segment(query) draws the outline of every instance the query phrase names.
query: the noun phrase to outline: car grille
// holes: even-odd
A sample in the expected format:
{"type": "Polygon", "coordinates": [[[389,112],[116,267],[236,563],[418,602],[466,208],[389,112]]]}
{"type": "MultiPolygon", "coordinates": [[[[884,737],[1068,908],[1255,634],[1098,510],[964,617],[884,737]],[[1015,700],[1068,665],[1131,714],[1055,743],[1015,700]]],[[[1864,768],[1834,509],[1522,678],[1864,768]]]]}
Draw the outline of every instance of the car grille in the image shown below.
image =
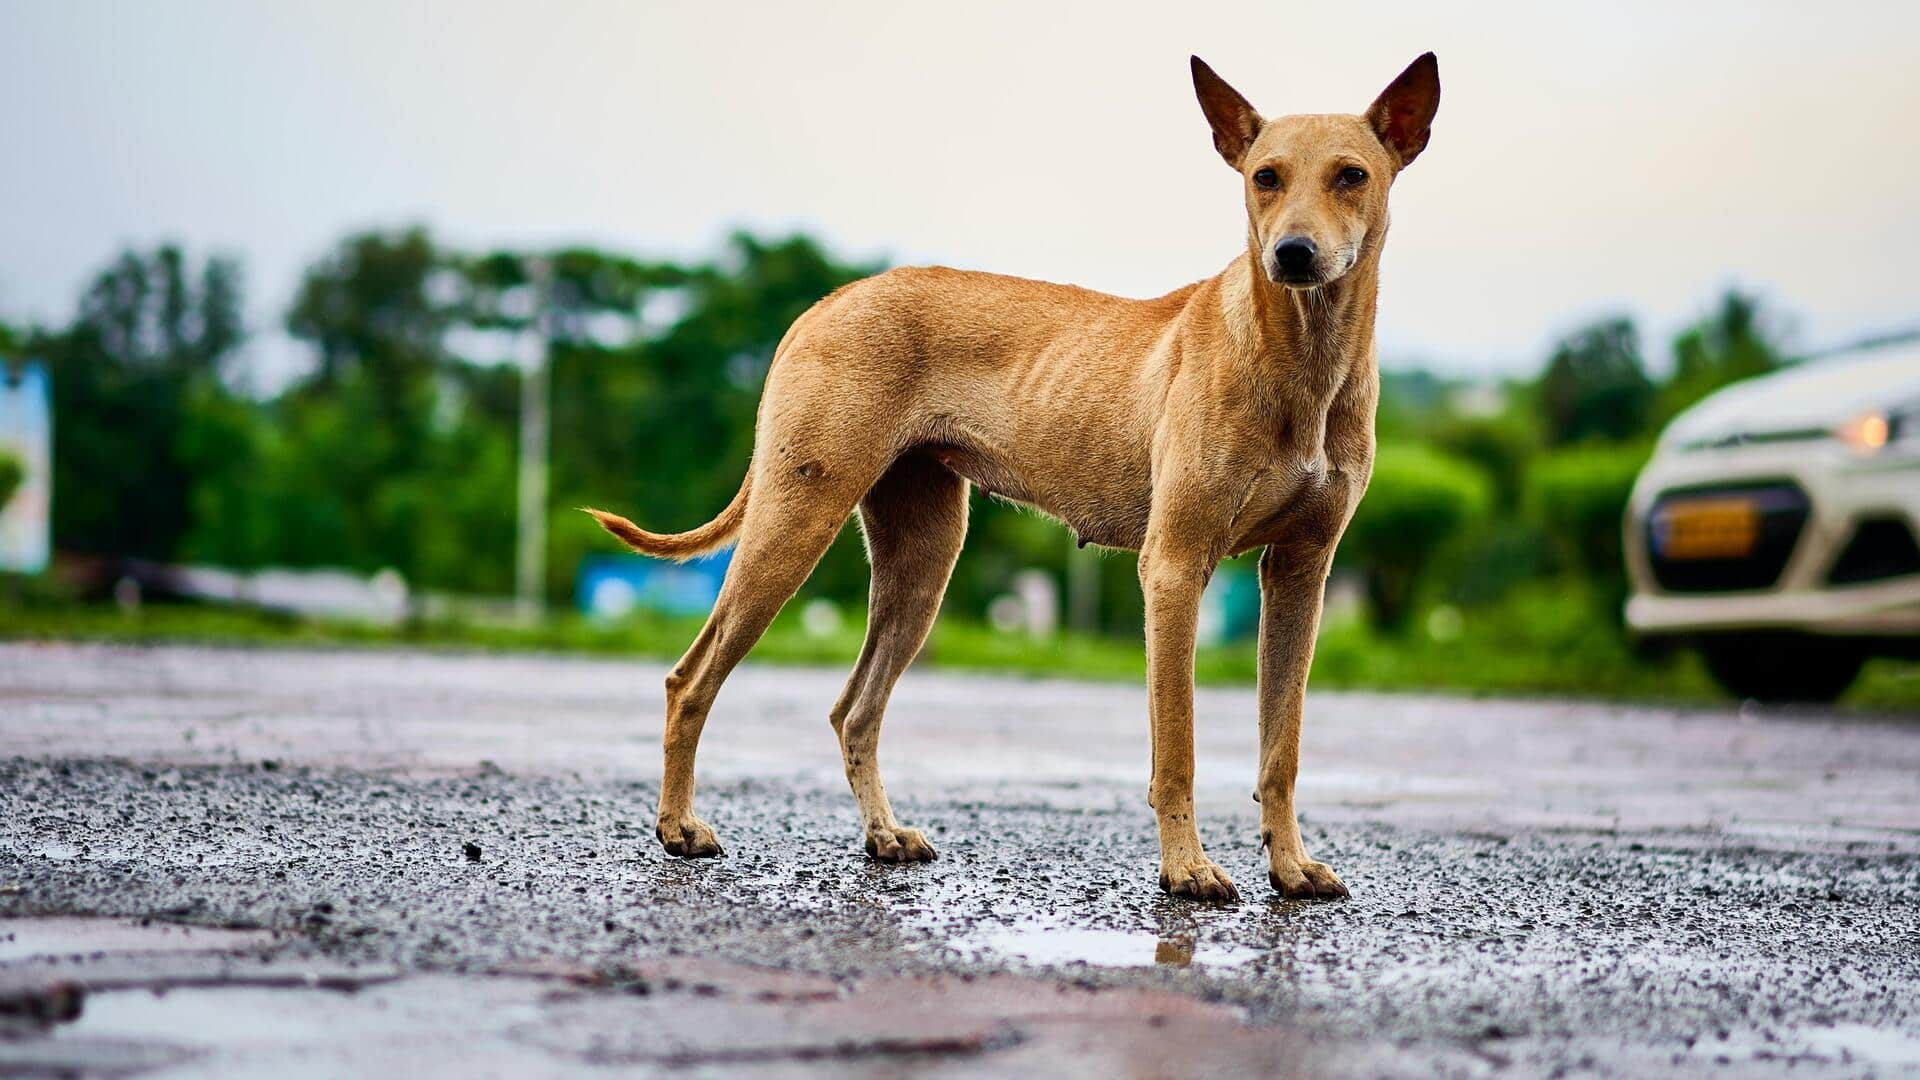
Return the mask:
{"type": "Polygon", "coordinates": [[[1765,589],[1775,585],[1794,551],[1810,513],[1810,503],[1804,491],[1795,484],[1784,480],[1668,490],[1656,499],[1646,521],[1647,550],[1654,578],[1663,590],[1684,593],[1727,592],[1765,589]],[[1705,499],[1749,499],[1757,517],[1757,529],[1753,543],[1746,554],[1728,557],[1676,559],[1663,556],[1657,527],[1664,510],[1678,504],[1705,499]]]}

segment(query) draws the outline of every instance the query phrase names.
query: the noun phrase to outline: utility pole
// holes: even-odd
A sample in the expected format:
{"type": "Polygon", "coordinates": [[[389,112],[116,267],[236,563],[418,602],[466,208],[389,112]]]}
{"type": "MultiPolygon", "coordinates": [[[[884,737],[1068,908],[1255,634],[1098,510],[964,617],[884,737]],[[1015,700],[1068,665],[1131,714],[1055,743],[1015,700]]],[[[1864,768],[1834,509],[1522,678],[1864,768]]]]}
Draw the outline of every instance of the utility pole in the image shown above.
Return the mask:
{"type": "Polygon", "coordinates": [[[516,555],[516,613],[522,622],[536,622],[544,610],[546,527],[546,508],[548,489],[550,365],[552,329],[551,298],[551,266],[543,256],[528,260],[535,292],[534,311],[531,327],[533,341],[522,372],[520,428],[518,450],[516,555]]]}

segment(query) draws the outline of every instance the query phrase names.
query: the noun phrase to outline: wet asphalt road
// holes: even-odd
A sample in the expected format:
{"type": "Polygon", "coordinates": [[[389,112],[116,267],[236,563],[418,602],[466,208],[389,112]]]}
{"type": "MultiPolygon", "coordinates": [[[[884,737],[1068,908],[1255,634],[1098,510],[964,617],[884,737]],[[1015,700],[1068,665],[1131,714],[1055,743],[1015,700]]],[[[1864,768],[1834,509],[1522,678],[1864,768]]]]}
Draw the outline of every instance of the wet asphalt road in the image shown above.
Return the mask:
{"type": "Polygon", "coordinates": [[[1266,891],[1256,837],[1252,693],[1202,691],[1197,735],[1202,837],[1247,898],[1226,908],[1158,895],[1142,691],[1132,687],[908,673],[891,709],[881,760],[897,812],[940,848],[930,866],[880,866],[866,859],[825,716],[843,673],[746,667],[727,684],[702,743],[699,805],[729,857],[689,864],[666,857],[650,835],[661,716],[660,665],[529,657],[0,645],[0,1072],[338,1075],[398,1071],[509,1075],[595,1071],[895,1075],[1537,1075],[1897,1075],[1920,1072],[1920,722],[1913,718],[1332,694],[1311,697],[1300,794],[1308,845],[1353,887],[1345,902],[1283,902],[1266,891]]]}

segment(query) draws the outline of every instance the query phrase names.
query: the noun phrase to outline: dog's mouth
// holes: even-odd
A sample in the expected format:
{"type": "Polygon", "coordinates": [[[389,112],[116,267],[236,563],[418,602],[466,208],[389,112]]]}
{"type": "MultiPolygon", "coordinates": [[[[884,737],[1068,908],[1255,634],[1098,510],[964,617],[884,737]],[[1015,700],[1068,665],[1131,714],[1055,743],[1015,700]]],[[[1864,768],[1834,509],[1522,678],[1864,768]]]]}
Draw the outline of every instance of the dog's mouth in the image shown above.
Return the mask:
{"type": "Polygon", "coordinates": [[[1328,283],[1329,279],[1316,270],[1283,269],[1270,263],[1266,268],[1270,280],[1274,283],[1293,290],[1303,291],[1318,288],[1328,283]]]}
{"type": "Polygon", "coordinates": [[[1338,253],[1333,259],[1323,257],[1310,267],[1282,267],[1271,257],[1264,260],[1266,272],[1273,283],[1294,291],[1309,291],[1330,285],[1354,267],[1358,260],[1356,250],[1349,249],[1338,253]],[[1319,265],[1328,262],[1339,263],[1337,269],[1319,265]]]}

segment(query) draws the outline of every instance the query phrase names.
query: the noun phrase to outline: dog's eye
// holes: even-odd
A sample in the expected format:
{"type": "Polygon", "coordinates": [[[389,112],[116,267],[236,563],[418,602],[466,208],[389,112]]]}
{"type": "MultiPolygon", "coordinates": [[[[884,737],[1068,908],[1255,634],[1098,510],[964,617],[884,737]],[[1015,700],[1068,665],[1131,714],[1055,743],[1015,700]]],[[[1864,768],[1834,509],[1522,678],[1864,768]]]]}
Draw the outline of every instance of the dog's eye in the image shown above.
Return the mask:
{"type": "Polygon", "coordinates": [[[1253,172],[1253,180],[1256,186],[1265,190],[1272,190],[1279,187],[1279,179],[1277,173],[1273,168],[1263,167],[1253,172]]]}
{"type": "Polygon", "coordinates": [[[1368,178],[1367,172],[1361,168],[1349,166],[1343,169],[1337,174],[1336,181],[1337,186],[1348,188],[1356,187],[1364,183],[1368,178]]]}

